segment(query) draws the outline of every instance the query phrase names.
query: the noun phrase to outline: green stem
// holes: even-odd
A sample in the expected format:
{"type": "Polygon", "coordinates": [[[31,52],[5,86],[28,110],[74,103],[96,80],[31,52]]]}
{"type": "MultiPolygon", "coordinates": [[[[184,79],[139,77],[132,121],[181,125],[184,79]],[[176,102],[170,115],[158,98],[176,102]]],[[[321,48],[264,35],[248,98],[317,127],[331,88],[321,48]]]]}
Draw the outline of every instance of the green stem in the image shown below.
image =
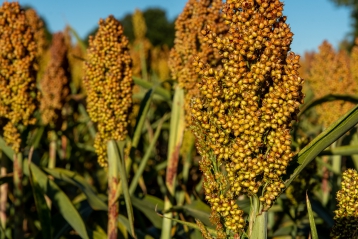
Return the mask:
{"type": "Polygon", "coordinates": [[[118,234],[117,220],[119,212],[119,203],[117,199],[118,199],[118,186],[120,182],[119,173],[119,167],[118,165],[120,162],[114,151],[113,146],[112,148],[108,148],[108,227],[107,229],[108,239],[116,239],[118,234]]]}
{"type": "Polygon", "coordinates": [[[56,164],[56,142],[57,138],[55,132],[56,131],[51,131],[50,136],[49,154],[49,157],[48,168],[52,169],[55,168],[56,164]]]}
{"type": "Polygon", "coordinates": [[[267,213],[266,211],[262,211],[262,205],[257,196],[258,195],[254,195],[250,197],[251,201],[251,208],[249,216],[249,230],[248,234],[250,239],[266,239],[267,237],[267,213]]]}
{"type": "Polygon", "coordinates": [[[23,195],[22,191],[23,191],[22,185],[23,173],[23,158],[21,153],[16,153],[18,154],[14,154],[14,158],[13,162],[14,172],[13,176],[14,184],[14,195],[15,215],[16,215],[15,219],[14,238],[17,239],[22,239],[24,234],[23,229],[22,231],[23,215],[23,205],[22,201],[23,195]]]}
{"type": "MultiPolygon", "coordinates": [[[[169,134],[170,134],[168,150],[168,161],[166,173],[166,178],[165,182],[168,190],[165,196],[164,201],[164,209],[165,211],[169,210],[172,206],[171,200],[175,195],[175,189],[177,173],[179,158],[179,152],[184,131],[185,124],[184,121],[184,90],[177,86],[175,90],[174,98],[173,103],[173,108],[171,114],[170,129],[169,134]]],[[[161,239],[167,239],[172,238],[171,233],[173,214],[172,212],[168,212],[164,214],[162,229],[161,239]]]]}

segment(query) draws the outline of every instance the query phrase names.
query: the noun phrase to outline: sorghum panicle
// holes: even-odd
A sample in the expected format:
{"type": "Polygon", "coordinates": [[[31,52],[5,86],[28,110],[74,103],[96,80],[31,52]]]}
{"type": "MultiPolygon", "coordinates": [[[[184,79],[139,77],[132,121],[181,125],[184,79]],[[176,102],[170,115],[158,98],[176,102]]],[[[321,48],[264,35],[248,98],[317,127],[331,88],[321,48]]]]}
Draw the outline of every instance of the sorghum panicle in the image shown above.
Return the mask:
{"type": "Polygon", "coordinates": [[[222,7],[222,17],[229,28],[228,33],[221,35],[216,33],[212,25],[207,25],[206,29],[202,30],[203,38],[210,46],[218,50],[221,58],[220,67],[213,68],[199,57],[192,63],[196,70],[201,76],[201,81],[195,84],[201,93],[193,98],[191,106],[192,127],[197,139],[197,148],[202,157],[200,165],[204,175],[204,185],[206,197],[212,209],[211,219],[213,224],[217,225],[217,230],[228,229],[236,233],[240,233],[245,225],[242,211],[235,202],[240,195],[249,195],[256,194],[262,191],[261,201],[265,210],[269,209],[284,187],[282,175],[286,174],[286,169],[294,154],[291,150],[291,138],[290,131],[303,100],[302,88],[303,80],[298,76],[299,56],[289,51],[293,35],[282,13],[284,4],[278,0],[228,0],[222,7]]]}
{"type": "Polygon", "coordinates": [[[38,95],[36,88],[36,73],[34,68],[38,54],[36,40],[34,36],[34,32],[31,27],[25,13],[20,7],[19,2],[4,2],[0,9],[0,93],[0,117],[4,118],[8,121],[4,129],[4,138],[8,144],[12,146],[15,151],[19,151],[21,142],[20,137],[19,127],[35,123],[35,118],[33,118],[33,114],[36,109],[36,103],[38,95]]]}
{"type": "Polygon", "coordinates": [[[168,64],[169,57],[170,51],[167,45],[162,45],[164,46],[159,46],[152,48],[151,53],[151,59],[150,63],[151,65],[151,69],[157,74],[158,78],[162,81],[169,79],[170,74],[170,70],[168,64]]]}
{"type": "Polygon", "coordinates": [[[338,208],[335,212],[334,220],[335,222],[331,232],[331,238],[335,239],[342,238],[358,238],[358,231],[356,226],[358,222],[358,210],[357,212],[358,204],[358,174],[356,170],[352,169],[348,169],[343,173],[341,187],[342,185],[342,189],[337,192],[337,196],[338,208]]]}
{"type": "Polygon", "coordinates": [[[69,68],[69,64],[67,56],[68,48],[65,42],[65,38],[63,33],[59,32],[54,34],[52,40],[52,44],[50,48],[50,52],[51,56],[50,61],[46,69],[42,80],[40,84],[42,92],[42,98],[40,104],[40,108],[42,120],[44,124],[57,124],[60,128],[62,123],[58,121],[61,119],[61,112],[64,105],[70,92],[69,83],[70,77],[69,68]]]}
{"type": "Polygon", "coordinates": [[[147,31],[147,28],[145,20],[142,12],[138,9],[136,9],[133,15],[132,20],[133,24],[133,28],[135,39],[144,39],[147,31]]]}
{"type": "Polygon", "coordinates": [[[34,37],[37,44],[37,53],[38,57],[42,57],[41,56],[44,52],[47,46],[46,33],[45,35],[44,23],[37,13],[34,9],[30,8],[25,11],[26,17],[28,21],[28,22],[32,29],[34,33],[34,37]]]}
{"type": "Polygon", "coordinates": [[[89,47],[87,53],[87,58],[84,68],[85,73],[84,82],[87,94],[87,109],[90,117],[97,125],[98,132],[95,141],[94,145],[98,158],[99,165],[107,166],[106,151],[106,142],[111,139],[118,140],[124,140],[127,135],[128,116],[132,103],[132,83],[131,59],[128,47],[128,40],[123,33],[123,28],[119,21],[110,15],[107,19],[99,21],[99,28],[94,38],[91,36],[89,40],[89,47]]]}
{"type": "Polygon", "coordinates": [[[133,75],[139,77],[143,77],[143,73],[142,73],[144,65],[142,65],[142,63],[143,59],[146,63],[149,63],[148,58],[149,60],[150,52],[152,46],[151,42],[146,37],[147,28],[146,24],[145,19],[142,12],[140,10],[136,9],[134,14],[133,15],[132,19],[133,27],[135,38],[133,42],[130,47],[131,56],[133,61],[133,68],[132,66],[133,75]]]}
{"type": "Polygon", "coordinates": [[[224,21],[220,16],[220,9],[222,4],[222,0],[189,0],[185,6],[182,13],[178,17],[175,23],[175,28],[176,32],[174,46],[170,52],[169,65],[173,79],[177,80],[179,84],[185,91],[185,112],[186,122],[190,123],[191,119],[190,114],[190,99],[199,92],[196,86],[199,77],[198,73],[193,65],[193,56],[199,56],[204,61],[211,65],[210,66],[215,68],[220,59],[220,55],[218,49],[210,47],[210,42],[203,40],[206,38],[200,33],[207,25],[211,25],[217,34],[222,34],[226,32],[228,28],[224,23],[224,21]]]}
{"type": "MultiPolygon", "coordinates": [[[[336,52],[332,46],[325,40],[319,48],[319,52],[313,55],[313,57],[307,79],[310,87],[313,91],[316,98],[324,97],[329,94],[349,94],[354,95],[358,93],[357,82],[353,79],[354,67],[353,62],[347,52],[343,50],[336,52]]],[[[317,106],[317,112],[320,116],[319,121],[325,128],[337,120],[341,116],[354,106],[354,104],[350,102],[339,100],[336,101],[326,102],[317,106]]],[[[352,60],[356,54],[356,49],[352,51],[352,60]]]]}

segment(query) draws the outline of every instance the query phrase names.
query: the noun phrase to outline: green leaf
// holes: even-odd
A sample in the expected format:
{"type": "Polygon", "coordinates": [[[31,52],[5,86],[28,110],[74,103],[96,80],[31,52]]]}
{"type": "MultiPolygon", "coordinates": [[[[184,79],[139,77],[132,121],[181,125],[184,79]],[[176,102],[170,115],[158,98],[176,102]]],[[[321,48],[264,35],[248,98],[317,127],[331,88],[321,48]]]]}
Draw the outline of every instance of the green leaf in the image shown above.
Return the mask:
{"type": "Polygon", "coordinates": [[[349,95],[331,94],[330,94],[323,97],[316,99],[314,99],[303,106],[300,110],[299,116],[303,115],[306,111],[317,105],[327,102],[339,100],[348,101],[357,104],[358,102],[358,98],[357,96],[349,95]]]}
{"type": "Polygon", "coordinates": [[[272,237],[275,237],[288,236],[288,238],[293,238],[290,236],[293,230],[294,230],[294,226],[293,225],[289,225],[287,226],[282,226],[277,229],[272,235],[272,237]]]}
{"type": "Polygon", "coordinates": [[[215,225],[212,225],[209,219],[211,210],[209,206],[200,200],[195,200],[190,204],[179,207],[174,207],[177,208],[184,209],[188,214],[192,216],[196,219],[200,220],[202,222],[207,226],[213,227],[215,225]]]}
{"type": "Polygon", "coordinates": [[[133,148],[137,148],[144,124],[146,118],[149,110],[150,109],[150,105],[152,101],[153,93],[153,89],[150,89],[145,95],[144,99],[142,100],[139,112],[137,118],[134,134],[132,140],[132,146],[133,148]]]}
{"type": "Polygon", "coordinates": [[[99,198],[91,185],[87,183],[87,181],[80,175],[75,172],[70,171],[65,169],[59,168],[52,169],[44,168],[43,170],[45,171],[57,179],[62,180],[73,185],[78,187],[86,196],[89,203],[93,210],[99,210],[108,211],[108,208],[106,204],[99,198]]]}
{"type": "Polygon", "coordinates": [[[123,141],[119,142],[119,147],[117,147],[117,143],[113,140],[110,140],[107,145],[108,151],[108,156],[109,174],[110,178],[115,177],[115,173],[111,173],[111,171],[117,171],[118,173],[117,166],[119,167],[119,173],[121,180],[121,184],[126,204],[126,207],[128,216],[128,220],[130,225],[131,231],[131,235],[135,238],[137,237],[136,236],[134,228],[134,218],[132,204],[131,199],[128,188],[128,183],[126,174],[126,170],[123,153],[124,149],[124,142],[123,141]]]}
{"type": "MultiPolygon", "coordinates": [[[[58,239],[63,237],[62,236],[66,233],[71,230],[71,226],[67,220],[60,214],[56,214],[58,215],[53,216],[52,225],[53,228],[55,233],[54,235],[54,239],[58,239]]],[[[87,219],[89,216],[93,211],[93,210],[90,206],[87,200],[86,201],[84,196],[82,200],[83,201],[78,201],[77,203],[73,202],[78,200],[75,199],[72,203],[75,207],[81,217],[87,219]]],[[[91,235],[92,231],[87,229],[87,231],[89,234],[89,238],[93,238],[93,235],[91,235]]]]}
{"type": "Polygon", "coordinates": [[[358,145],[351,145],[347,146],[344,146],[336,147],[322,151],[319,155],[335,155],[348,156],[356,154],[358,154],[358,145]]]}
{"type": "Polygon", "coordinates": [[[107,235],[105,231],[98,225],[96,225],[96,227],[94,231],[93,232],[93,239],[100,239],[107,238],[107,235]]]}
{"type": "Polygon", "coordinates": [[[343,135],[358,123],[358,106],[356,106],[337,121],[330,126],[323,132],[319,135],[298,153],[293,159],[290,165],[289,170],[295,169],[293,173],[290,176],[285,182],[286,189],[291,183],[306,166],[321,152],[343,135]]]}
{"type": "Polygon", "coordinates": [[[41,230],[43,237],[43,238],[47,238],[51,239],[52,237],[52,231],[51,220],[50,211],[48,207],[45,199],[44,194],[38,182],[37,176],[33,174],[32,173],[30,165],[28,169],[30,175],[29,180],[30,178],[30,183],[32,187],[33,194],[36,207],[41,225],[41,230]]]}
{"type": "Polygon", "coordinates": [[[311,231],[312,239],[318,239],[318,236],[316,227],[315,223],[314,216],[310,202],[310,201],[308,197],[307,192],[306,195],[306,200],[308,213],[310,225],[311,231]]]}
{"type": "Polygon", "coordinates": [[[87,47],[86,46],[86,45],[82,39],[80,37],[76,31],[69,25],[67,25],[67,26],[72,34],[73,34],[76,39],[78,44],[79,44],[80,47],[83,52],[86,52],[87,47]]]}
{"type": "MultiPolygon", "coordinates": [[[[199,230],[200,230],[200,228],[197,224],[189,222],[183,221],[178,219],[172,218],[166,218],[169,220],[177,222],[183,225],[187,225],[186,226],[199,230]]],[[[211,228],[205,227],[208,232],[213,235],[217,235],[217,231],[216,230],[211,228]]],[[[162,215],[158,213],[157,213],[159,216],[164,218],[166,217],[162,215]]]]}
{"type": "Polygon", "coordinates": [[[310,199],[311,206],[314,212],[321,218],[326,222],[329,227],[333,227],[334,223],[333,217],[327,209],[323,206],[321,202],[313,198],[310,199]]]}
{"type": "Polygon", "coordinates": [[[155,211],[156,207],[159,211],[164,209],[164,201],[154,196],[148,195],[147,194],[144,198],[140,199],[136,197],[132,196],[131,199],[132,202],[134,207],[141,211],[151,222],[155,227],[161,229],[162,225],[162,218],[158,216],[158,215],[155,211]]]}
{"type": "Polygon", "coordinates": [[[43,135],[45,129],[46,128],[42,126],[37,128],[34,135],[31,139],[29,145],[31,145],[35,148],[37,148],[43,135]]]}
{"type": "Polygon", "coordinates": [[[120,225],[123,225],[130,234],[132,234],[131,232],[132,228],[128,219],[127,217],[126,219],[126,217],[122,215],[118,215],[118,227],[120,227],[120,225]]]}
{"type": "MultiPolygon", "coordinates": [[[[31,172],[36,175],[38,184],[41,189],[51,200],[54,206],[58,209],[60,213],[72,227],[81,237],[85,239],[89,238],[86,229],[85,225],[80,215],[64,192],[58,187],[56,183],[49,179],[46,174],[39,169],[34,163],[30,163],[31,172]]],[[[2,137],[0,137],[0,147],[4,153],[9,157],[7,158],[13,159],[14,151],[9,147],[6,144],[2,137]]],[[[25,167],[23,171],[24,174],[30,177],[29,168],[25,167]]],[[[24,163],[27,164],[29,160],[24,160],[24,163]]]]}
{"type": "Polygon", "coordinates": [[[146,150],[146,152],[143,158],[142,159],[140,164],[134,176],[130,185],[129,190],[130,195],[132,195],[134,192],[138,184],[139,179],[144,171],[148,161],[151,153],[156,143],[161,131],[162,125],[169,117],[169,115],[164,115],[161,119],[161,120],[156,130],[153,138],[149,146],[146,150]]]}
{"type": "Polygon", "coordinates": [[[13,160],[14,151],[13,151],[11,147],[8,146],[2,137],[0,137],[0,148],[2,152],[6,154],[6,155],[9,159],[13,160]]]}
{"type": "Polygon", "coordinates": [[[96,130],[84,106],[82,105],[84,104],[79,104],[78,107],[79,112],[83,115],[87,122],[87,126],[89,131],[92,138],[95,138],[96,134],[96,130]]]}
{"type": "Polygon", "coordinates": [[[163,97],[165,100],[170,101],[171,101],[171,95],[169,91],[164,88],[160,87],[161,86],[154,85],[150,82],[146,81],[136,77],[132,77],[135,84],[136,84],[144,88],[148,89],[155,88],[154,91],[154,93],[159,95],[163,97]]]}
{"type": "MultiPolygon", "coordinates": [[[[32,172],[38,177],[38,183],[41,188],[52,201],[53,205],[58,209],[60,213],[77,233],[83,238],[89,238],[86,229],[85,224],[82,219],[80,215],[64,192],[58,187],[56,183],[49,179],[46,174],[43,173],[35,164],[31,163],[30,167],[32,172]]],[[[24,171],[25,175],[29,175],[29,171],[24,171]]]]}

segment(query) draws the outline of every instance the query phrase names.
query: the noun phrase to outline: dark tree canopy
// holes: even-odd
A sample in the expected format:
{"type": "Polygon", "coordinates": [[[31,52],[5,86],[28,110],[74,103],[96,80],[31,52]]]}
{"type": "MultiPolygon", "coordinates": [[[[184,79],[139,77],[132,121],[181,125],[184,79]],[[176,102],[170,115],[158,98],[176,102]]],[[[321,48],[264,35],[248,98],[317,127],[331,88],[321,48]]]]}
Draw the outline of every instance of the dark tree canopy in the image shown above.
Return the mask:
{"type": "MultiPolygon", "coordinates": [[[[170,21],[167,17],[165,11],[161,9],[157,8],[150,8],[143,11],[143,15],[146,22],[147,30],[146,36],[154,46],[162,45],[165,44],[172,48],[173,44],[175,34],[174,25],[174,21],[170,21]]],[[[122,24],[124,28],[124,33],[132,43],[134,39],[134,34],[132,20],[133,13],[125,15],[122,19],[118,19],[122,24]]],[[[96,28],[88,35],[94,35],[98,29],[96,28]]]]}
{"type": "Polygon", "coordinates": [[[353,46],[355,37],[358,37],[358,0],[329,0],[332,2],[338,5],[339,6],[345,6],[350,8],[351,9],[352,27],[351,35],[353,36],[350,47],[353,46]]]}

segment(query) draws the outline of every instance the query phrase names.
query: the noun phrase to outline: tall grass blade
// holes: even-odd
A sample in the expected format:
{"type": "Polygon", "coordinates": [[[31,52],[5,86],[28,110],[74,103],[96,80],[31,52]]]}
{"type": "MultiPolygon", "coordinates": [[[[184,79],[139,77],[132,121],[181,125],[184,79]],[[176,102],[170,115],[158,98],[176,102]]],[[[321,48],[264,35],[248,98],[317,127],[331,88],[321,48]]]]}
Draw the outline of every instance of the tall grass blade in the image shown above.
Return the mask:
{"type": "Polygon", "coordinates": [[[108,211],[108,207],[107,206],[103,201],[104,200],[100,199],[96,193],[93,188],[82,176],[75,172],[60,168],[56,168],[52,169],[44,168],[43,170],[50,174],[51,175],[55,178],[59,180],[62,180],[73,185],[77,187],[86,195],[88,202],[94,211],[95,210],[99,210],[108,211]]]}
{"type": "Polygon", "coordinates": [[[85,43],[81,38],[77,32],[78,31],[76,31],[69,25],[67,25],[68,28],[73,35],[76,39],[78,44],[79,44],[80,47],[83,52],[86,52],[87,47],[85,43]]]}
{"type": "Polygon", "coordinates": [[[358,145],[349,145],[347,146],[340,146],[325,150],[318,154],[321,156],[322,155],[335,155],[346,156],[350,156],[356,154],[358,154],[358,145]]]}
{"type": "Polygon", "coordinates": [[[28,167],[30,177],[29,178],[33,193],[35,203],[41,225],[41,232],[43,236],[43,238],[47,238],[49,239],[53,238],[52,235],[52,231],[51,220],[50,211],[48,207],[45,199],[44,194],[39,184],[38,185],[38,180],[36,175],[32,173],[30,165],[28,165],[29,169],[28,167]]]}
{"type": "Polygon", "coordinates": [[[153,89],[150,89],[146,94],[142,102],[141,103],[140,109],[138,114],[137,121],[132,141],[132,146],[133,148],[137,148],[144,124],[146,118],[152,101],[153,93],[153,89]]]}
{"type": "Polygon", "coordinates": [[[166,100],[171,101],[171,95],[170,91],[169,91],[164,88],[147,81],[144,80],[136,77],[132,77],[135,84],[140,86],[146,89],[150,89],[154,88],[154,93],[159,95],[163,97],[166,100]]]}
{"type": "MultiPolygon", "coordinates": [[[[200,228],[197,224],[189,222],[187,222],[177,219],[171,218],[167,218],[169,220],[177,222],[183,225],[185,225],[192,228],[199,230],[200,230],[200,228]]],[[[211,233],[213,235],[217,235],[217,231],[214,229],[207,227],[205,227],[207,231],[211,233]]],[[[158,213],[157,214],[165,219],[166,217],[165,216],[158,213]]]]}
{"type": "Polygon", "coordinates": [[[164,208],[164,201],[154,196],[148,195],[147,194],[144,198],[140,199],[133,196],[132,195],[131,200],[132,202],[134,207],[143,213],[153,224],[155,228],[161,229],[162,225],[162,218],[158,216],[158,215],[155,211],[156,209],[163,210],[164,208]]]}
{"type": "Polygon", "coordinates": [[[319,135],[298,153],[293,159],[290,165],[289,170],[295,169],[293,172],[285,182],[286,189],[291,183],[298,175],[316,156],[339,138],[353,127],[358,123],[358,106],[356,106],[348,112],[337,121],[330,126],[323,132],[319,135]]]}
{"type": "Polygon", "coordinates": [[[90,118],[84,106],[82,105],[84,104],[79,104],[78,107],[79,112],[84,116],[87,121],[87,126],[89,131],[92,138],[95,138],[96,134],[96,130],[93,123],[90,118]]]}
{"type": "Polygon", "coordinates": [[[130,195],[132,195],[134,192],[138,184],[139,180],[139,179],[144,171],[152,151],[157,141],[161,131],[162,125],[169,117],[169,115],[164,115],[161,119],[159,124],[156,130],[153,138],[143,158],[142,159],[138,169],[137,170],[132,180],[130,185],[129,190],[130,195]]]}
{"type": "Polygon", "coordinates": [[[358,98],[357,96],[349,95],[331,94],[330,94],[320,98],[311,100],[311,101],[306,104],[304,104],[302,108],[300,110],[299,116],[303,115],[304,113],[313,107],[320,104],[327,102],[339,100],[348,101],[357,104],[358,102],[358,98]]]}
{"type": "Polygon", "coordinates": [[[312,239],[318,239],[318,236],[316,227],[315,223],[314,216],[310,202],[309,198],[306,192],[306,200],[308,213],[310,225],[311,231],[312,239]]]}
{"type": "MultiPolygon", "coordinates": [[[[67,196],[59,187],[56,183],[49,179],[45,173],[33,163],[30,163],[30,167],[33,174],[35,174],[38,180],[38,184],[43,192],[50,198],[53,204],[58,210],[63,217],[79,235],[84,239],[89,239],[84,222],[80,215],[71,202],[67,196]]],[[[0,137],[0,147],[7,156],[11,159],[13,159],[14,151],[8,146],[6,144],[2,137],[0,137]]],[[[24,175],[30,177],[29,168],[25,166],[23,170],[24,175]]],[[[23,163],[28,165],[28,161],[26,158],[23,163]]]]}

